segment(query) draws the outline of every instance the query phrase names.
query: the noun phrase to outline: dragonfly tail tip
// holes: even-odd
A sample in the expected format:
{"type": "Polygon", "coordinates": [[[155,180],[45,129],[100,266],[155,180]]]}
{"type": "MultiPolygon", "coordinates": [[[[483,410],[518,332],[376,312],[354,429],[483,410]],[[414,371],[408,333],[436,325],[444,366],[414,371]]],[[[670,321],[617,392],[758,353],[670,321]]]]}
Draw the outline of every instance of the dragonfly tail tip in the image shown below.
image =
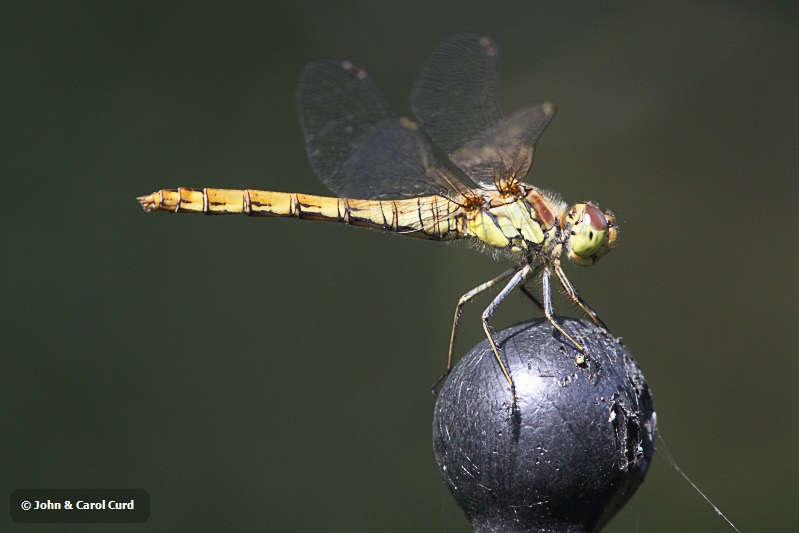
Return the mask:
{"type": "Polygon", "coordinates": [[[156,203],[154,198],[152,194],[149,195],[136,197],[137,199],[145,211],[152,211],[156,209],[156,203]]]}

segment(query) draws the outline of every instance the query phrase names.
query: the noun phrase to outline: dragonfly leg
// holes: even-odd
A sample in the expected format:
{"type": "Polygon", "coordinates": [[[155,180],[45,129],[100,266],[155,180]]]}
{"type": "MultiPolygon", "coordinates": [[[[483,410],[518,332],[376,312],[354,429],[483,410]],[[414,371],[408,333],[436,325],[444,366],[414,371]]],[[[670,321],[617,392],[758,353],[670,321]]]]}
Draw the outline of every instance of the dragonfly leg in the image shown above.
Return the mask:
{"type": "Polygon", "coordinates": [[[483,327],[492,349],[504,375],[510,386],[513,394],[515,404],[515,386],[511,377],[500,355],[497,347],[489,328],[488,321],[498,306],[514,288],[523,283],[531,274],[534,271],[530,265],[525,265],[522,269],[515,273],[507,284],[482,313],[482,321],[483,327]]]}
{"type": "Polygon", "coordinates": [[[444,373],[434,382],[431,392],[435,395],[435,390],[439,383],[445,379],[451,371],[455,338],[458,323],[463,306],[476,296],[511,276],[517,271],[513,268],[504,272],[492,280],[483,283],[461,296],[456,306],[451,335],[448,354],[447,367],[444,373]]]}
{"type": "Polygon", "coordinates": [[[544,312],[545,316],[552,326],[571,342],[577,349],[580,353],[574,361],[579,365],[584,364],[586,357],[590,357],[587,352],[584,346],[578,342],[558,324],[554,319],[554,310],[552,304],[549,266],[543,268],[542,280],[544,307],[544,312]]]}
{"type": "Polygon", "coordinates": [[[559,281],[569,297],[598,327],[602,328],[605,332],[609,332],[609,328],[605,324],[599,317],[595,311],[579,296],[571,283],[566,276],[559,263],[555,263],[554,270],[559,281]]]}

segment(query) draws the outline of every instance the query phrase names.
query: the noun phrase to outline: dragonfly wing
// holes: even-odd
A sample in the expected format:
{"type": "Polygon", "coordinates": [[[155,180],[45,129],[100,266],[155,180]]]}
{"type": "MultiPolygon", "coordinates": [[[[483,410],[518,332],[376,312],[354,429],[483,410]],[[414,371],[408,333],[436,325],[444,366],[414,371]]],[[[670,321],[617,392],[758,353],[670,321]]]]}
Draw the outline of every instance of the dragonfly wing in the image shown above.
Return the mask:
{"type": "Polygon", "coordinates": [[[308,158],[319,179],[338,196],[361,199],[397,199],[438,194],[458,199],[467,189],[448,173],[435,157],[427,140],[418,130],[418,124],[412,119],[396,116],[372,80],[365,71],[347,61],[323,60],[310,63],[303,70],[297,88],[297,106],[308,158]]]}
{"type": "Polygon", "coordinates": [[[501,125],[486,132],[476,139],[468,142],[450,154],[450,159],[472,179],[481,185],[492,184],[502,191],[525,178],[532,164],[536,142],[555,114],[556,108],[552,103],[546,102],[519,111],[506,120],[501,125]]]}
{"type": "Polygon", "coordinates": [[[480,137],[484,132],[501,124],[501,115],[497,102],[497,92],[499,75],[496,44],[489,38],[475,34],[461,34],[450,37],[438,46],[422,67],[415,82],[411,97],[411,106],[414,114],[435,143],[449,154],[461,146],[480,137]]]}
{"type": "Polygon", "coordinates": [[[432,139],[469,178],[482,187],[500,189],[523,179],[531,167],[535,143],[555,113],[554,104],[546,103],[522,110],[506,120],[502,118],[497,99],[499,73],[497,45],[488,37],[475,34],[460,34],[447,39],[433,53],[423,66],[417,78],[411,98],[413,112],[432,139]]]}

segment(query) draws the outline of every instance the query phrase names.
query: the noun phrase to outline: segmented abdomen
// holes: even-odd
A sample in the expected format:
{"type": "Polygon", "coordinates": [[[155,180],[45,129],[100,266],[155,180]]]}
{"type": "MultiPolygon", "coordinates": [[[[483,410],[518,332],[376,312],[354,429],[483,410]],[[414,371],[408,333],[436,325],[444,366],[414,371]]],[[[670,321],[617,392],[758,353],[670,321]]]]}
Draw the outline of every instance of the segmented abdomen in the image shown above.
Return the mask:
{"type": "Polygon", "coordinates": [[[188,212],[211,214],[246,214],[252,216],[292,217],[301,219],[322,220],[373,228],[423,238],[439,240],[463,237],[464,219],[461,206],[442,196],[430,196],[398,200],[363,200],[257,190],[205,189],[178,188],[161,190],[138,199],[147,211],[162,210],[181,213],[188,212]]]}

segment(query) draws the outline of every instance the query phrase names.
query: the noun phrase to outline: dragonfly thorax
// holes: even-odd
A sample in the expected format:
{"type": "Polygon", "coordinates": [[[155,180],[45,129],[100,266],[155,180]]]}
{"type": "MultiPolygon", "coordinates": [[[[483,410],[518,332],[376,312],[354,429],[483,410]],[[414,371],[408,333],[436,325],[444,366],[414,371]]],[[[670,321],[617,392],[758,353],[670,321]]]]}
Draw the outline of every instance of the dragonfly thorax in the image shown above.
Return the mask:
{"type": "Polygon", "coordinates": [[[562,208],[535,188],[524,186],[518,194],[496,193],[485,196],[481,205],[472,207],[467,216],[467,226],[470,234],[490,246],[515,254],[536,255],[547,249],[556,238],[560,229],[558,225],[558,213],[562,208]]]}

